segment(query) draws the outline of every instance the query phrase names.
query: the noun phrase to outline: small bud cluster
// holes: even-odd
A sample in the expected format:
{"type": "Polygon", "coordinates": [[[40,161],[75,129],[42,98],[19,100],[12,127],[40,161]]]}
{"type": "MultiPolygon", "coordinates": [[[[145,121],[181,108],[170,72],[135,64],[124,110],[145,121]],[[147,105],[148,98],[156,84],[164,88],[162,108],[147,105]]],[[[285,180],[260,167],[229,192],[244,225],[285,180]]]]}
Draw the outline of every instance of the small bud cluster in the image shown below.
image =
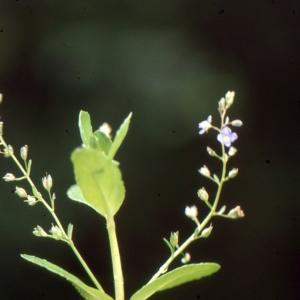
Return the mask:
{"type": "Polygon", "coordinates": [[[56,240],[61,240],[65,241],[65,239],[61,230],[57,225],[52,224],[52,226],[50,230],[49,229],[50,234],[46,233],[44,229],[41,226],[37,225],[38,226],[34,228],[33,234],[38,237],[45,237],[52,238],[56,240]]]}
{"type": "MultiPolygon", "coordinates": [[[[28,150],[28,146],[26,145],[20,148],[20,157],[24,160],[25,168],[26,169],[22,171],[27,175],[17,178],[11,173],[7,173],[3,178],[6,182],[17,181],[25,179],[29,177],[32,163],[30,159],[27,163],[28,150]]],[[[27,193],[24,189],[20,187],[16,187],[15,193],[22,198],[28,198],[23,201],[28,203],[28,205],[33,206],[40,201],[41,195],[33,185],[33,196],[27,194],[27,193]]],[[[55,195],[54,193],[51,197],[50,192],[53,184],[52,176],[49,174],[42,178],[42,183],[44,187],[48,192],[50,196],[51,205],[53,210],[54,206],[55,195]]],[[[2,139],[2,143],[5,147],[3,153],[5,157],[13,156],[14,154],[12,146],[6,146],[2,139]]]]}

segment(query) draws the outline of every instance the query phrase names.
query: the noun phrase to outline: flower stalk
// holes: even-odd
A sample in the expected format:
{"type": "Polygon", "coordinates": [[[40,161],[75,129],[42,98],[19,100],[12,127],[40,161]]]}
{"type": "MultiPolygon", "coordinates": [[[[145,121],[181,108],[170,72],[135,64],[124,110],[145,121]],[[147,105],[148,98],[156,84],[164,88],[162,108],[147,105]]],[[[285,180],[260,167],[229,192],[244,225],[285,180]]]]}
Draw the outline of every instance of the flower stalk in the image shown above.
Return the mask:
{"type": "Polygon", "coordinates": [[[212,228],[212,222],[209,227],[205,228],[211,220],[213,216],[220,216],[233,219],[243,217],[244,214],[239,205],[227,214],[224,214],[226,208],[224,205],[217,213],[217,208],[219,203],[222,190],[224,183],[230,179],[234,178],[238,173],[238,168],[233,168],[226,177],[227,169],[227,163],[230,157],[234,156],[238,150],[230,145],[238,139],[238,135],[229,128],[230,125],[238,127],[242,126],[242,121],[238,120],[230,122],[228,116],[226,116],[227,111],[233,103],[235,94],[234,92],[229,92],[220,100],[218,109],[221,117],[221,124],[220,128],[216,127],[212,125],[212,117],[211,115],[205,120],[199,123],[200,135],[206,133],[211,129],[218,131],[217,139],[221,144],[221,156],[218,156],[215,151],[208,147],[207,146],[207,151],[210,156],[217,157],[222,163],[222,169],[220,178],[216,175],[211,176],[211,173],[209,169],[206,165],[199,169],[199,173],[205,177],[215,182],[218,186],[216,194],[212,205],[208,202],[209,196],[204,186],[197,193],[199,198],[204,201],[210,210],[209,212],[201,223],[197,218],[198,211],[196,206],[186,207],[185,214],[195,222],[197,227],[194,232],[182,245],[178,245],[176,250],[166,261],[153,276],[147,284],[152,282],[163,274],[169,267],[171,263],[175,260],[178,255],[182,254],[187,247],[194,241],[200,238],[206,238],[211,234],[212,228]],[[226,148],[229,148],[228,153],[226,153],[226,148]]]}

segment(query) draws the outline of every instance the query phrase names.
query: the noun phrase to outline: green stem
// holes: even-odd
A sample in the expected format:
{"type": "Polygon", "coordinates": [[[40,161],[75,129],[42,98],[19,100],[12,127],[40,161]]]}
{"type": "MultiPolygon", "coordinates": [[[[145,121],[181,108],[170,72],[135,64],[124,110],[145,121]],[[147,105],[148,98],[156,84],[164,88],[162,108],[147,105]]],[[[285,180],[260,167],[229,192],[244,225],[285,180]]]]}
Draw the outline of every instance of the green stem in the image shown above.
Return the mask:
{"type": "Polygon", "coordinates": [[[113,267],[114,280],[115,292],[115,300],[124,300],[124,281],[122,271],[121,259],[119,249],[118,242],[116,234],[116,227],[115,222],[113,216],[108,216],[107,219],[107,227],[111,252],[112,263],[113,267]]]}
{"type": "Polygon", "coordinates": [[[73,241],[71,240],[69,240],[68,243],[71,248],[80,262],[83,267],[89,276],[90,278],[98,289],[104,293],[104,291],[102,287],[95,277],[86,263],[75,246],[73,241]]]}

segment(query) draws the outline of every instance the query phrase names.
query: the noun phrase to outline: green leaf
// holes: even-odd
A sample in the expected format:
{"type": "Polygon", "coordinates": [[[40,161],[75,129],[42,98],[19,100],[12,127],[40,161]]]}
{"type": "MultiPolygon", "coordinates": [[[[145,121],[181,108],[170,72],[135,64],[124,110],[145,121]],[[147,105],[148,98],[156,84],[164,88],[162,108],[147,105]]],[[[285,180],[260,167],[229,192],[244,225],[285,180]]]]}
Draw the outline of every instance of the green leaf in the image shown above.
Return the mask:
{"type": "Polygon", "coordinates": [[[38,265],[47,269],[52,272],[61,276],[65,278],[73,284],[74,286],[83,297],[88,300],[113,300],[113,298],[112,298],[104,292],[97,289],[91,287],[82,282],[81,280],[72,274],[63,269],[56,265],[51,263],[44,259],[39,258],[34,256],[23,254],[20,256],[28,261],[38,265]]]}
{"type": "Polygon", "coordinates": [[[82,141],[84,145],[88,148],[90,145],[90,139],[93,135],[93,129],[92,131],[91,121],[89,113],[81,110],[79,116],[79,128],[82,141]]]}
{"type": "Polygon", "coordinates": [[[208,276],[214,273],[220,269],[220,265],[213,263],[202,263],[198,264],[191,264],[180,267],[163,275],[156,279],[152,282],[144,286],[131,297],[130,300],[134,300],[147,299],[152,295],[157,292],[172,288],[191,281],[200,279],[203,277],[208,276]]]}
{"type": "Polygon", "coordinates": [[[96,150],[101,151],[101,149],[98,143],[98,141],[96,137],[97,136],[92,135],[91,137],[90,135],[89,146],[88,148],[91,148],[96,150]]]}
{"type": "Polygon", "coordinates": [[[104,216],[105,214],[104,212],[99,209],[99,208],[92,205],[88,202],[87,201],[84,197],[80,188],[77,184],[75,184],[70,187],[67,192],[67,196],[72,200],[77,201],[77,202],[85,204],[89,206],[95,210],[100,214],[104,216]]]}
{"type": "Polygon", "coordinates": [[[105,134],[99,130],[96,130],[93,134],[96,138],[98,146],[107,156],[111,148],[112,142],[110,138],[105,134]]]}
{"type": "Polygon", "coordinates": [[[82,193],[83,198],[80,199],[80,202],[85,202],[92,207],[104,217],[115,215],[123,202],[125,195],[125,190],[123,182],[121,178],[121,173],[116,163],[106,157],[98,151],[92,149],[80,148],[72,152],[71,159],[74,166],[75,179],[82,193]]]}
{"type": "Polygon", "coordinates": [[[132,114],[131,112],[120,127],[116,134],[112,144],[109,152],[108,155],[109,158],[113,159],[117,151],[121,145],[128,131],[129,125],[132,114]]]}

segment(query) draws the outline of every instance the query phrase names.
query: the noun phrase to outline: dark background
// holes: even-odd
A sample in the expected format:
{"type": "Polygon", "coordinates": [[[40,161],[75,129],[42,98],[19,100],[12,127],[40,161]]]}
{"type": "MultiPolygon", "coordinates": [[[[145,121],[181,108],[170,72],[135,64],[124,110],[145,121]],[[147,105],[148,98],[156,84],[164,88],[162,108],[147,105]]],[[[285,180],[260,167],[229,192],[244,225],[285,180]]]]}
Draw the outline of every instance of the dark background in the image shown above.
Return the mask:
{"type": "MultiPolygon", "coordinates": [[[[225,185],[221,201],[230,209],[240,204],[247,217],[239,220],[213,219],[213,232],[209,238],[195,242],[188,249],[194,262],[218,262],[222,269],[212,276],[155,295],[150,299],[252,299],[299,299],[299,232],[300,212],[299,185],[300,55],[300,3],[296,1],[210,1],[206,0],[100,1],[0,1],[0,91],[5,96],[0,108],[1,119],[4,123],[4,139],[18,151],[24,144],[29,145],[29,157],[33,160],[32,179],[43,192],[41,180],[46,171],[52,175],[54,182],[53,191],[57,194],[56,211],[66,228],[69,222],[74,224],[74,239],[78,248],[108,293],[113,295],[111,263],[104,220],[89,208],[70,201],[65,192],[74,182],[70,152],[81,143],[77,125],[79,110],[90,111],[94,129],[106,121],[116,130],[131,110],[133,115],[129,133],[117,156],[126,186],[126,199],[116,218],[125,279],[126,299],[147,282],[169,255],[162,238],[169,238],[171,231],[179,230],[182,243],[191,233],[195,226],[184,214],[185,205],[198,205],[200,218],[206,216],[207,210],[195,193],[204,185],[212,196],[215,191],[213,184],[197,172],[204,163],[216,174],[220,171],[219,162],[206,154],[207,145],[219,152],[215,131],[203,136],[198,136],[198,123],[212,113],[215,124],[219,124],[217,103],[229,89],[236,92],[235,102],[229,112],[231,119],[242,119],[244,126],[235,130],[240,137],[233,145],[239,150],[228,166],[239,168],[239,175],[225,185]]],[[[0,184],[0,228],[1,246],[0,299],[81,299],[69,282],[21,259],[20,253],[35,255],[59,265],[92,285],[71,251],[66,244],[49,239],[36,238],[31,232],[37,224],[48,230],[53,221],[42,205],[30,207],[14,194],[15,183],[7,183],[2,180],[0,184]]],[[[1,157],[0,168],[2,178],[7,172],[20,175],[12,160],[1,157]]],[[[28,190],[28,185],[23,181],[16,184],[28,190]]]]}

